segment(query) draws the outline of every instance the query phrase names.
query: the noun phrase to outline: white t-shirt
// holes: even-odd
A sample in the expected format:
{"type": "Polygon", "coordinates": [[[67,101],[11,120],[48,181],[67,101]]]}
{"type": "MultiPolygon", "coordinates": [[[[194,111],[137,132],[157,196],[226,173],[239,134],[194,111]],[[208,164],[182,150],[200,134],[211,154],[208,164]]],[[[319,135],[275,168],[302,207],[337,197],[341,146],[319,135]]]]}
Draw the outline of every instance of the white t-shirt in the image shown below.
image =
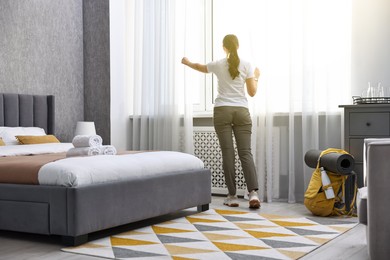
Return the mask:
{"type": "Polygon", "coordinates": [[[218,79],[218,94],[215,100],[215,107],[224,106],[235,106],[248,107],[248,101],[247,101],[245,85],[246,79],[254,77],[254,70],[249,62],[240,59],[240,63],[238,69],[240,74],[233,80],[228,70],[229,66],[226,58],[219,60],[208,63],[207,66],[208,72],[214,73],[218,79]]]}

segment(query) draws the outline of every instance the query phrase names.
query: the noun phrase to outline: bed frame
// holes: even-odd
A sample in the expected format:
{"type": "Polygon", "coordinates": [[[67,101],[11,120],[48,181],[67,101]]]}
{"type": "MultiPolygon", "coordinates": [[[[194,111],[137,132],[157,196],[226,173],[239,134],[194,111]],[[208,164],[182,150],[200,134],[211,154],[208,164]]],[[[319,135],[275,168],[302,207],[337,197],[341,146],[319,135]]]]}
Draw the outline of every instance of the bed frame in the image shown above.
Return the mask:
{"type": "MultiPolygon", "coordinates": [[[[88,234],[94,232],[154,217],[197,206],[198,211],[208,210],[211,199],[211,175],[208,169],[194,171],[178,172],[172,172],[156,177],[147,177],[141,180],[124,181],[91,185],[83,187],[68,187],[37,185],[28,185],[0,183],[0,230],[5,230],[52,235],[60,235],[64,244],[69,245],[78,245],[88,241],[88,234]]],[[[44,128],[48,134],[54,134],[55,126],[55,96],[8,94],[0,94],[0,126],[22,127],[35,126],[44,128]]]]}

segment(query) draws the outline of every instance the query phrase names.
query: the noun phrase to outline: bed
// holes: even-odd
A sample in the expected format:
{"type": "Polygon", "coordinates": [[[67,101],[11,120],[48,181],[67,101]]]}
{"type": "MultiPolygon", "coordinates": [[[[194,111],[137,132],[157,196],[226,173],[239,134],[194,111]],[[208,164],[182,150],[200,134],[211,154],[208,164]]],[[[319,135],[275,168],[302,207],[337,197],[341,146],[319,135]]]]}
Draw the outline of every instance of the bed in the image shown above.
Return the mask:
{"type": "MultiPolygon", "coordinates": [[[[69,245],[78,245],[88,241],[88,234],[94,232],[158,216],[193,207],[197,207],[198,211],[204,211],[208,209],[211,201],[211,175],[209,169],[203,169],[173,171],[127,180],[113,181],[73,187],[50,185],[44,185],[5,183],[0,183],[0,230],[6,230],[31,233],[61,236],[64,244],[69,245]]],[[[55,96],[11,94],[0,94],[0,126],[9,127],[39,127],[44,129],[47,134],[54,134],[55,126],[55,96]]]]}

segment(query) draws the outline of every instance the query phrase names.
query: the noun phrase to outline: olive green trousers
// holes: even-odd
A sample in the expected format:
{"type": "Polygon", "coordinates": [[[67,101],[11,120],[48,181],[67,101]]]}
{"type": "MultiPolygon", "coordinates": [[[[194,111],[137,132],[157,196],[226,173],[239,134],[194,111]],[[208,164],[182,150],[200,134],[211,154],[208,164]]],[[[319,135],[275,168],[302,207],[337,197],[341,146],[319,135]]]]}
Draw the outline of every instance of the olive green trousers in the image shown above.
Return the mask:
{"type": "Polygon", "coordinates": [[[214,108],[214,114],[213,118],[214,122],[214,127],[218,137],[222,153],[223,163],[223,168],[226,184],[228,189],[229,195],[236,195],[235,152],[233,142],[233,134],[236,141],[237,150],[239,157],[248,191],[257,190],[258,188],[258,181],[251,148],[252,120],[248,109],[244,107],[224,106],[214,108]]]}

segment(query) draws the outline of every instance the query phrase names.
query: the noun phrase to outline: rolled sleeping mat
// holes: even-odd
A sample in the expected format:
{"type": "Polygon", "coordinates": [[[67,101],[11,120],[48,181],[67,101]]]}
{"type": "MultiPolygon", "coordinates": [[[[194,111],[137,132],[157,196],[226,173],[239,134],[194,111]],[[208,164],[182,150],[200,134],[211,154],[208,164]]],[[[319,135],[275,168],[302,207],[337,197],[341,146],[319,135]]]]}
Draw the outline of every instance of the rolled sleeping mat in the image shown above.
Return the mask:
{"type": "MultiPolygon", "coordinates": [[[[328,171],[342,175],[347,175],[351,174],[354,169],[355,163],[354,158],[349,154],[329,153],[322,156],[320,160],[320,167],[324,167],[328,171]]],[[[306,152],[304,159],[306,165],[312,168],[316,168],[319,157],[322,151],[313,149],[306,152]]]]}

